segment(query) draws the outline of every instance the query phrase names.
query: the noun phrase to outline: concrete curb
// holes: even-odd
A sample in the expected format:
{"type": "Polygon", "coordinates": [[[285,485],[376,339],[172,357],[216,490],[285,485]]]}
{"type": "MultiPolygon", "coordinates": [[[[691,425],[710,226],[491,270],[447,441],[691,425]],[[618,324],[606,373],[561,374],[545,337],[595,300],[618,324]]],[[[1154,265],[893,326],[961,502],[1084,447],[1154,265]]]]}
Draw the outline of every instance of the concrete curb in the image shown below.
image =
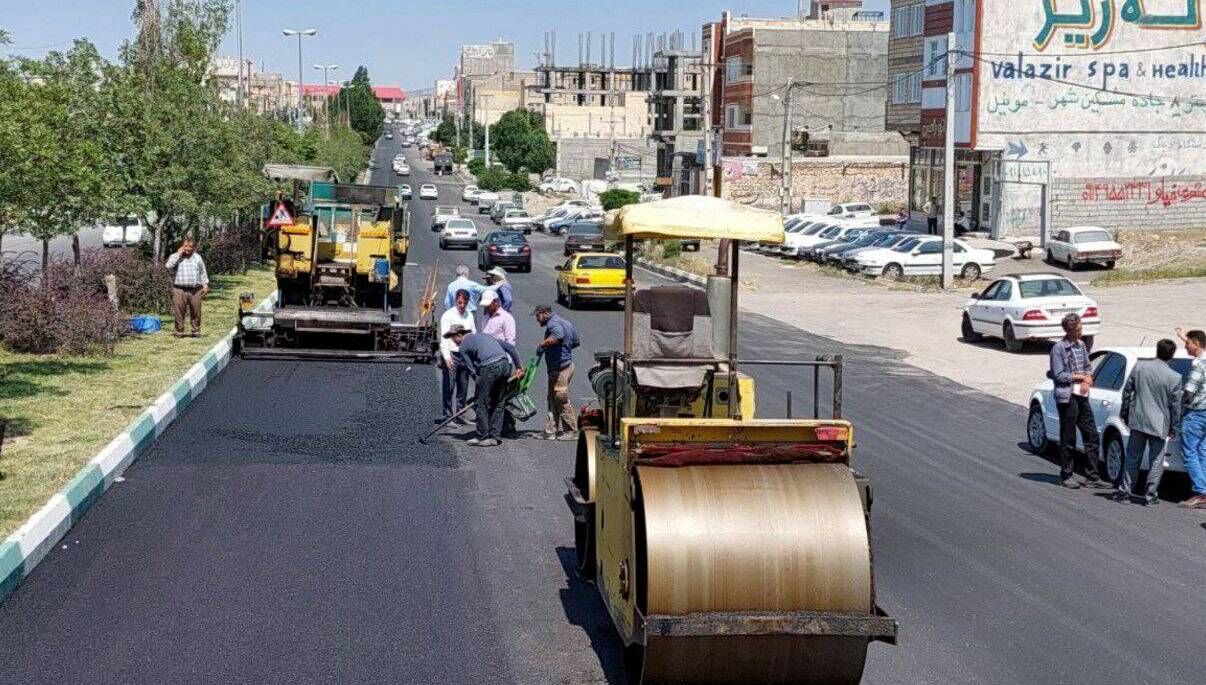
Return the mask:
{"type": "Polygon", "coordinates": [[[706,289],[707,281],[704,277],[679,269],[663,265],[652,261],[642,257],[637,257],[637,265],[651,272],[669,279],[706,289]]]}
{"type": "MultiPolygon", "coordinates": [[[[173,384],[98,453],[67,484],[0,545],[0,603],[4,600],[53,548],[111,485],[185,409],[226,366],[230,360],[235,329],[234,328],[208,351],[179,379],[173,384]]],[[[275,299],[275,294],[261,302],[256,309],[271,307],[275,299]]]]}

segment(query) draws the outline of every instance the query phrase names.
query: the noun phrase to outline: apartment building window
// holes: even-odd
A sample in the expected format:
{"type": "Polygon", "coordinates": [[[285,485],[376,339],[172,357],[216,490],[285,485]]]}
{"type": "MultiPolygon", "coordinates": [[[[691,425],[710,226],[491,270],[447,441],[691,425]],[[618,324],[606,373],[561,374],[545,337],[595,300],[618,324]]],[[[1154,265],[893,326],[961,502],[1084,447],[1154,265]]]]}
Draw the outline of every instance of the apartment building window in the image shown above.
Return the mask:
{"type": "Polygon", "coordinates": [[[921,74],[918,72],[910,72],[896,75],[891,100],[892,104],[904,104],[919,103],[921,100],[921,74]]]}
{"type": "Polygon", "coordinates": [[[725,109],[725,128],[734,128],[737,126],[738,108],[736,105],[728,105],[725,109]]]}
{"type": "Polygon", "coordinates": [[[753,64],[747,62],[740,56],[734,56],[727,59],[725,63],[725,74],[726,82],[734,82],[752,76],[753,70],[753,64]]]}
{"type": "Polygon", "coordinates": [[[736,104],[731,104],[726,106],[725,111],[725,127],[730,129],[749,128],[752,124],[752,110],[736,104]]]}
{"type": "MultiPolygon", "coordinates": [[[[960,51],[970,51],[974,42],[975,18],[975,0],[955,0],[954,6],[953,29],[956,34],[956,49],[960,51]]],[[[956,68],[967,68],[971,66],[971,57],[961,54],[957,60],[956,68]]]]}
{"type": "Polygon", "coordinates": [[[924,74],[926,79],[940,79],[945,78],[947,69],[945,56],[947,48],[947,41],[946,36],[938,36],[925,39],[923,61],[924,74]]]}
{"type": "Polygon", "coordinates": [[[901,38],[921,35],[924,28],[924,3],[903,7],[898,7],[892,10],[891,25],[891,35],[895,38],[901,38]]]}

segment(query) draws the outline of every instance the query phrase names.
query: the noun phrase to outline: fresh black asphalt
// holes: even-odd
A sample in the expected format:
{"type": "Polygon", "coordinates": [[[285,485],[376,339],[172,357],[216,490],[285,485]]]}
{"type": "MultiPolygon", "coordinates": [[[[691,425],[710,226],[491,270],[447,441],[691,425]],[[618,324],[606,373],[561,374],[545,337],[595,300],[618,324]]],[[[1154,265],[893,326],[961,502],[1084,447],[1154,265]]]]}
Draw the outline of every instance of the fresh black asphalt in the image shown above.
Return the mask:
{"type": "MultiPolygon", "coordinates": [[[[29,683],[78,679],[96,682],[242,682],[567,683],[620,682],[619,649],[594,590],[568,572],[573,539],[559,484],[570,467],[570,446],[525,439],[495,450],[472,450],[455,434],[421,447],[415,439],[430,427],[439,392],[430,367],[326,362],[237,362],[231,366],[69,534],[60,548],[0,607],[0,682],[29,683]]],[[[1054,485],[1055,466],[1023,450],[1024,410],[909,366],[888,348],[848,347],[748,312],[743,317],[742,357],[805,359],[835,351],[845,355],[845,416],[856,423],[859,468],[872,478],[875,497],[872,520],[879,603],[902,622],[899,646],[872,645],[865,683],[1165,683],[1197,681],[1206,648],[1206,568],[1201,517],[1166,504],[1154,510],[1115,505],[1087,491],[1067,492],[1054,485]]],[[[521,352],[529,353],[538,334],[529,307],[553,299],[553,263],[560,261],[559,242],[537,234],[534,273],[513,275],[521,352]]],[[[811,379],[800,372],[754,367],[759,416],[782,416],[790,389],[796,416],[810,409],[811,379]]],[[[612,309],[565,311],[582,333],[573,396],[588,396],[585,374],[592,352],[618,345],[622,318],[612,309]]],[[[443,284],[457,262],[476,265],[472,252],[440,252],[427,228],[433,203],[416,201],[410,285],[439,260],[443,284]]],[[[381,142],[376,182],[395,183],[387,168],[398,144],[381,142]]],[[[455,204],[460,189],[442,177],[440,204],[455,204]]],[[[415,159],[411,186],[430,180],[427,163],[415,159]]]]}

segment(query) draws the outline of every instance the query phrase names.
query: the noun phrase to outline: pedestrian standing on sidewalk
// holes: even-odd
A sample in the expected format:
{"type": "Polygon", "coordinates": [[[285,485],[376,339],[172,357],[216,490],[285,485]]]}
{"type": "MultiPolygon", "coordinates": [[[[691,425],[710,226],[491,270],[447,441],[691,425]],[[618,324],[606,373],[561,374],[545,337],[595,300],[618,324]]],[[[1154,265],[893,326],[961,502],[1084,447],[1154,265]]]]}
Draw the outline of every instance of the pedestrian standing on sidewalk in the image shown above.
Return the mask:
{"type": "MultiPolygon", "coordinates": [[[[471,294],[466,290],[460,290],[455,293],[454,306],[443,313],[440,322],[441,339],[437,366],[441,369],[442,383],[442,397],[443,417],[434,421],[439,424],[450,418],[467,405],[468,399],[469,371],[456,361],[455,354],[458,350],[457,345],[448,334],[454,327],[459,326],[471,332],[476,330],[473,314],[468,309],[471,294]]],[[[460,425],[467,423],[464,419],[457,419],[460,425]]]]}
{"type": "Polygon", "coordinates": [[[548,374],[548,417],[542,439],[576,439],[576,414],[570,398],[570,387],[574,372],[572,350],[579,345],[578,333],[570,322],[555,314],[549,305],[539,305],[532,311],[536,318],[545,329],[545,337],[538,345],[538,352],[543,352],[548,374]]]}
{"type": "Polygon", "coordinates": [[[464,366],[475,379],[475,401],[476,436],[466,442],[471,446],[489,447],[499,445],[504,421],[504,400],[508,383],[523,377],[524,372],[514,347],[483,333],[474,333],[460,325],[455,325],[443,336],[458,345],[456,356],[458,365],[464,366]]]}
{"type": "Polygon", "coordinates": [[[508,312],[512,311],[513,301],[513,290],[511,285],[507,278],[505,270],[497,266],[484,273],[487,284],[487,289],[495,291],[500,299],[501,307],[508,312]]]}
{"type": "Polygon", "coordinates": [[[1206,331],[1195,329],[1183,334],[1178,328],[1178,333],[1182,338],[1186,351],[1194,359],[1183,389],[1182,417],[1180,433],[1183,462],[1190,479],[1193,495],[1180,505],[1189,508],[1206,509],[1206,331]]]}
{"type": "Polygon", "coordinates": [[[931,196],[922,208],[927,217],[927,232],[930,234],[938,234],[938,217],[940,208],[936,196],[931,196]]]}
{"type": "Polygon", "coordinates": [[[1158,489],[1163,472],[1165,447],[1179,425],[1181,414],[1182,377],[1167,364],[1176,354],[1176,342],[1164,338],[1156,344],[1156,359],[1142,359],[1137,362],[1124,387],[1121,409],[1121,416],[1130,430],[1123,472],[1114,499],[1121,502],[1129,502],[1133,497],[1132,489],[1145,453],[1150,463],[1145,493],[1141,501],[1149,507],[1158,504],[1158,489]]]}
{"type": "Polygon", "coordinates": [[[470,313],[476,312],[481,293],[485,290],[485,286],[472,280],[468,277],[470,272],[469,267],[463,264],[456,267],[457,277],[447,287],[444,302],[445,309],[451,309],[454,305],[456,294],[462,290],[466,291],[470,297],[467,308],[470,313]]]}
{"type": "Polygon", "coordinates": [[[198,338],[201,334],[202,312],[202,300],[209,291],[209,280],[203,259],[196,251],[196,243],[190,238],[185,238],[176,252],[169,257],[164,267],[174,272],[173,286],[171,291],[174,319],[174,337],[185,337],[185,319],[189,319],[191,324],[189,336],[198,338]]]}
{"type": "Polygon", "coordinates": [[[1081,487],[1074,474],[1074,452],[1076,445],[1076,433],[1080,432],[1085,460],[1086,487],[1109,488],[1109,484],[1102,481],[1098,473],[1099,438],[1088,398],[1093,379],[1087,349],[1082,339],[1082,320],[1077,314],[1069,314],[1060,322],[1066,335],[1052,347],[1049,358],[1049,375],[1054,384],[1054,392],[1059,413],[1060,439],[1059,451],[1061,484],[1066,488],[1075,489],[1081,487]]]}

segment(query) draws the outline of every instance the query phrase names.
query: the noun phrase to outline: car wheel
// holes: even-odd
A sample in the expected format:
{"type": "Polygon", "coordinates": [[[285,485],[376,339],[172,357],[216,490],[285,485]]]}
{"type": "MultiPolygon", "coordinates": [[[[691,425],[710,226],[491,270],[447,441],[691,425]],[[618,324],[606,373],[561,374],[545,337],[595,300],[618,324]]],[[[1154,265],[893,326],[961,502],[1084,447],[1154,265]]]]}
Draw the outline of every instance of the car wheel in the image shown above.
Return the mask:
{"type": "Polygon", "coordinates": [[[447,249],[445,241],[442,238],[439,242],[439,245],[440,249],[447,249]]]}
{"type": "Polygon", "coordinates": [[[964,341],[974,343],[980,342],[983,338],[982,334],[975,331],[969,314],[965,312],[962,317],[962,323],[961,327],[962,331],[962,337],[964,341]]]}
{"type": "Polygon", "coordinates": [[[558,304],[565,305],[565,298],[562,292],[560,285],[558,283],[556,290],[556,300],[558,304]]]}
{"type": "Polygon", "coordinates": [[[532,268],[530,261],[529,263],[524,265],[520,268],[523,273],[530,273],[532,268]]]}
{"type": "Polygon", "coordinates": [[[1003,337],[1006,350],[1012,353],[1018,353],[1022,351],[1025,342],[1016,338],[1012,324],[1007,321],[1003,327],[1003,337]]]}
{"type": "Polygon", "coordinates": [[[1068,271],[1076,271],[1076,263],[1070,254],[1066,256],[1065,265],[1068,271]]]}
{"type": "Polygon", "coordinates": [[[882,273],[882,277],[887,280],[900,281],[903,277],[903,270],[901,265],[893,263],[894,264],[889,264],[884,267],[882,273]]]}
{"type": "Polygon", "coordinates": [[[964,280],[973,281],[978,280],[981,275],[981,268],[976,263],[967,263],[961,271],[961,276],[964,280]]]}
{"type": "Polygon", "coordinates": [[[1117,431],[1109,430],[1106,434],[1102,447],[1102,467],[1101,472],[1107,481],[1116,484],[1120,481],[1125,458],[1125,447],[1121,438],[1117,431]]]}
{"type": "Polygon", "coordinates": [[[1035,454],[1040,456],[1046,453],[1050,447],[1050,442],[1047,437],[1044,415],[1040,404],[1036,403],[1031,405],[1027,421],[1027,441],[1029,449],[1035,454]]]}
{"type": "Polygon", "coordinates": [[[565,300],[565,304],[566,308],[572,310],[576,309],[578,302],[572,292],[567,290],[565,300]]]}
{"type": "Polygon", "coordinates": [[[1107,270],[1111,270],[1115,268],[1116,263],[1115,260],[1110,260],[1104,263],[1104,265],[1107,270]]]}

